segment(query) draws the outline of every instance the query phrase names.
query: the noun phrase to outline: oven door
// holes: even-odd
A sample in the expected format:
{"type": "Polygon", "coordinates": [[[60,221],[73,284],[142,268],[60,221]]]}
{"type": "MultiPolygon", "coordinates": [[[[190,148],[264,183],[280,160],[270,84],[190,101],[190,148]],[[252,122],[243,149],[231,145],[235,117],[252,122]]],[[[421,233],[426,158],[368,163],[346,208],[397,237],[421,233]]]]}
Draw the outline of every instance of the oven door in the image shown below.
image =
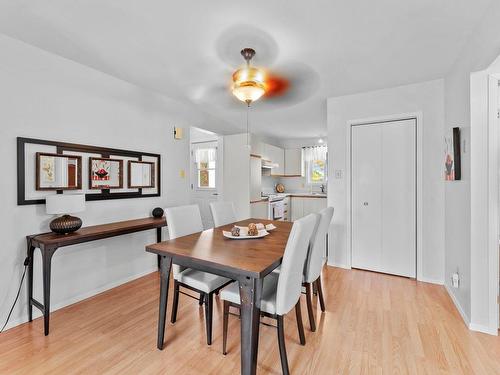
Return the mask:
{"type": "Polygon", "coordinates": [[[271,219],[274,220],[283,220],[284,216],[284,204],[283,200],[279,200],[281,201],[272,202],[271,205],[271,219]]]}

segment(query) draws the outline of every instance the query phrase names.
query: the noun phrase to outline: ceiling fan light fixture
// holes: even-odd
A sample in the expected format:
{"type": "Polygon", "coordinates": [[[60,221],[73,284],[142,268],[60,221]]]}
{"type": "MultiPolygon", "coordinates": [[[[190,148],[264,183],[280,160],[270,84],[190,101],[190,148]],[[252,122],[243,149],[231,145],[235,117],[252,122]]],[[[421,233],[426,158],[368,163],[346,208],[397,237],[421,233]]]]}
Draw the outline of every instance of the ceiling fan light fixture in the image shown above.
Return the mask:
{"type": "Polygon", "coordinates": [[[266,92],[265,79],[265,75],[263,71],[255,67],[250,66],[250,61],[256,52],[253,49],[247,48],[241,51],[242,56],[246,59],[247,65],[244,67],[234,72],[232,77],[233,81],[232,90],[233,95],[241,101],[245,102],[249,105],[263,96],[266,92]]]}
{"type": "MultiPolygon", "coordinates": [[[[265,93],[265,85],[260,79],[256,79],[254,73],[246,71],[246,69],[239,69],[233,76],[233,84],[232,91],[233,95],[241,101],[245,102],[248,104],[253,102],[261,98],[265,93]],[[239,74],[242,77],[238,77],[239,74]],[[245,70],[243,73],[242,70],[245,70]]],[[[262,74],[258,72],[257,76],[262,74]]],[[[253,70],[256,68],[249,68],[253,70]]]]}

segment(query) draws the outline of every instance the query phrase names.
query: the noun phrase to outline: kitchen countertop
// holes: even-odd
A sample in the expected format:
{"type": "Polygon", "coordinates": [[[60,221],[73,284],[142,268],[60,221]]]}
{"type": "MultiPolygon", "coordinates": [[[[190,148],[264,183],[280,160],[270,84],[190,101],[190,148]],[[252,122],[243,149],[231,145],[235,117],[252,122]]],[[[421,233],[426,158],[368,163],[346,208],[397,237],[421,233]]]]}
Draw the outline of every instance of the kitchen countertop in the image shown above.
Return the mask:
{"type": "Polygon", "coordinates": [[[302,193],[287,193],[287,196],[291,197],[295,197],[312,198],[327,198],[327,194],[320,194],[302,193]]]}

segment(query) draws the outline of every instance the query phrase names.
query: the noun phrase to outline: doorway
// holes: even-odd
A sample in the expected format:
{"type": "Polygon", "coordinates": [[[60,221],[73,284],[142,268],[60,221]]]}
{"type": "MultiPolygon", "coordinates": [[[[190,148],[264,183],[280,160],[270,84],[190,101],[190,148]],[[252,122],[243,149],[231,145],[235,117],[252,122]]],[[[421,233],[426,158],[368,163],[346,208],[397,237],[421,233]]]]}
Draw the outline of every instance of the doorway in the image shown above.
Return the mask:
{"type": "Polygon", "coordinates": [[[195,127],[190,127],[190,175],[191,203],[199,205],[203,225],[205,229],[212,228],[214,225],[210,209],[210,203],[219,200],[222,194],[223,152],[223,137],[215,133],[195,127]]]}
{"type": "Polygon", "coordinates": [[[392,120],[361,123],[351,126],[351,177],[350,181],[351,189],[351,261],[352,267],[413,278],[417,277],[417,118],[406,118],[392,120]]]}

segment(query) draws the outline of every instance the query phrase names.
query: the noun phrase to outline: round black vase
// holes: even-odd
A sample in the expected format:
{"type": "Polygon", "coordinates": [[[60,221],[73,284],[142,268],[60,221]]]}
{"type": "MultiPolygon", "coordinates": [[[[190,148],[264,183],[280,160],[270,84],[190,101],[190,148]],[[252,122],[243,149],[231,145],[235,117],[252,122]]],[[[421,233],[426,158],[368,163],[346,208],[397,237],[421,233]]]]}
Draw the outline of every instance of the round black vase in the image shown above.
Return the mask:
{"type": "Polygon", "coordinates": [[[74,232],[78,230],[82,225],[82,219],[68,215],[64,215],[51,221],[49,226],[52,231],[59,234],[66,234],[74,232]]]}
{"type": "Polygon", "coordinates": [[[160,218],[163,217],[164,213],[164,210],[162,208],[158,207],[157,207],[152,210],[152,216],[156,218],[160,218]]]}

